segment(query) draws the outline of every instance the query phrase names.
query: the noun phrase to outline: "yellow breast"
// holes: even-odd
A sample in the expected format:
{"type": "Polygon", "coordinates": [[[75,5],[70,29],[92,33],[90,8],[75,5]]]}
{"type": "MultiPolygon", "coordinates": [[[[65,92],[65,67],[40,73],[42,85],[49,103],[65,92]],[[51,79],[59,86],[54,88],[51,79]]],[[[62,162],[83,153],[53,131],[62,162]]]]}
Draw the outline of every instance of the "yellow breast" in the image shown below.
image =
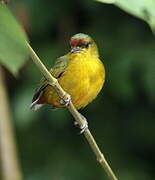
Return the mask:
{"type": "MultiPolygon", "coordinates": [[[[73,101],[74,106],[78,109],[85,106],[95,98],[101,89],[103,85],[105,78],[105,72],[104,67],[102,63],[98,58],[91,56],[85,56],[82,54],[76,55],[78,54],[68,54],[69,62],[65,72],[63,76],[58,80],[63,89],[69,94],[71,95],[72,103],[73,101]]],[[[57,107],[63,107],[60,103],[60,99],[55,91],[52,87],[48,86],[45,90],[44,97],[46,97],[47,104],[51,104],[57,107]]]]}

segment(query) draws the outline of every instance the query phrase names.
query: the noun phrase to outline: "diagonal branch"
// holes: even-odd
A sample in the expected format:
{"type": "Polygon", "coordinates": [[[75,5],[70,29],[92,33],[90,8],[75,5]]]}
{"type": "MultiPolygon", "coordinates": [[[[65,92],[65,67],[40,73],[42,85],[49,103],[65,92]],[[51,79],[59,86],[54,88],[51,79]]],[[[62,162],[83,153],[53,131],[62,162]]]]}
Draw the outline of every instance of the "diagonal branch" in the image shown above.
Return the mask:
{"type": "MultiPolygon", "coordinates": [[[[28,43],[27,44],[29,51],[30,55],[32,59],[35,63],[39,69],[50,83],[50,85],[52,85],[60,97],[61,98],[63,99],[67,93],[65,92],[59,84],[57,80],[57,79],[52,76],[44,65],[34,51],[28,43]]],[[[95,140],[92,135],[88,128],[84,131],[84,134],[91,147],[97,158],[97,160],[101,165],[104,169],[110,180],[117,180],[116,176],[115,175],[110,167],[95,141],[95,140]]],[[[74,106],[72,102],[71,102],[69,106],[67,106],[68,109],[75,119],[80,126],[80,127],[84,125],[83,119],[81,117],[79,113],[74,106]]]]}

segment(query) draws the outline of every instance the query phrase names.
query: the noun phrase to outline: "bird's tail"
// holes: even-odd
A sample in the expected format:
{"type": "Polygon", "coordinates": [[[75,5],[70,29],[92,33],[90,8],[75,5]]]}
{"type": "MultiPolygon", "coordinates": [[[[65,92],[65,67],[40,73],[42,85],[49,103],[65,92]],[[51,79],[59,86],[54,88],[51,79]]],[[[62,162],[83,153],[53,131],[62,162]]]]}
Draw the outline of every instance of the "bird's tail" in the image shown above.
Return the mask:
{"type": "Polygon", "coordinates": [[[30,108],[31,110],[36,111],[40,109],[44,104],[37,104],[38,99],[36,100],[35,101],[31,103],[30,108]]]}
{"type": "Polygon", "coordinates": [[[37,89],[33,97],[32,102],[30,106],[30,109],[34,111],[36,111],[41,108],[44,104],[40,104],[39,101],[42,96],[44,88],[48,85],[44,86],[43,86],[37,89]]]}

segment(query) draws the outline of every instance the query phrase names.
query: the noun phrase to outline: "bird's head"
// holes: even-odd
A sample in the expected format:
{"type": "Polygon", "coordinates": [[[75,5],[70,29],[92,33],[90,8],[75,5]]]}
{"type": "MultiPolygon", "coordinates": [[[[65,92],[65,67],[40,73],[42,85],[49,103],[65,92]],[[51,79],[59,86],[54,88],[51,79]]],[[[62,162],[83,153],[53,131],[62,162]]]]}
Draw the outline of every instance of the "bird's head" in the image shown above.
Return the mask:
{"type": "Polygon", "coordinates": [[[90,53],[92,55],[97,55],[98,57],[98,52],[97,47],[95,43],[91,37],[87,35],[82,33],[78,33],[71,37],[70,42],[71,49],[71,53],[76,54],[83,52],[88,53],[90,53]]]}

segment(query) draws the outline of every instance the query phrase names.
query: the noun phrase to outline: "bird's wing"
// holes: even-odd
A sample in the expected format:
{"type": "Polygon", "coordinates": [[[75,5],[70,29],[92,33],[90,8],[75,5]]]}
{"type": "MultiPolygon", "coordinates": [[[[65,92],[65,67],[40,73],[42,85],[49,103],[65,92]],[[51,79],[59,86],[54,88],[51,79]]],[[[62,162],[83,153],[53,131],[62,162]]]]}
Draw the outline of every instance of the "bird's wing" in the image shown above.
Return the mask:
{"type": "Polygon", "coordinates": [[[63,56],[59,58],[58,57],[57,61],[56,61],[54,66],[53,67],[50,71],[50,72],[54,77],[58,79],[64,74],[68,64],[68,60],[67,56],[63,56]]]}
{"type": "MultiPolygon", "coordinates": [[[[58,79],[64,75],[62,74],[64,74],[68,64],[68,58],[65,56],[61,56],[63,57],[58,58],[55,63],[53,67],[53,68],[50,69],[50,73],[57,79],[58,79]]],[[[42,106],[37,105],[37,103],[42,95],[43,95],[44,90],[49,84],[49,82],[45,79],[47,78],[43,77],[40,82],[40,84],[38,88],[36,90],[32,100],[32,104],[30,106],[31,109],[36,110],[40,108],[42,106]]]]}

